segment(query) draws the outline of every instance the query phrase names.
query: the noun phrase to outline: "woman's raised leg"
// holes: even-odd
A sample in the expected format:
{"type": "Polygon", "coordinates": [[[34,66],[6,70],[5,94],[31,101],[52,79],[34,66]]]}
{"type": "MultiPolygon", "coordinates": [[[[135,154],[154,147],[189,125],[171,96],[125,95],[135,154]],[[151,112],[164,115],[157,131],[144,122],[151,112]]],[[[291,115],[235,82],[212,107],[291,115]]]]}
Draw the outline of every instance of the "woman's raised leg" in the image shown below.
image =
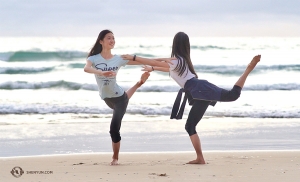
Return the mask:
{"type": "Polygon", "coordinates": [[[144,72],[141,76],[140,81],[138,82],[132,87],[126,91],[128,98],[130,99],[137,89],[143,84],[144,84],[150,75],[150,73],[148,72],[144,72]]]}
{"type": "Polygon", "coordinates": [[[251,71],[255,68],[256,64],[260,61],[261,55],[257,55],[257,57],[256,55],[248,65],[245,71],[244,72],[235,84],[236,85],[242,88],[243,88],[245,82],[247,78],[251,71]]]}

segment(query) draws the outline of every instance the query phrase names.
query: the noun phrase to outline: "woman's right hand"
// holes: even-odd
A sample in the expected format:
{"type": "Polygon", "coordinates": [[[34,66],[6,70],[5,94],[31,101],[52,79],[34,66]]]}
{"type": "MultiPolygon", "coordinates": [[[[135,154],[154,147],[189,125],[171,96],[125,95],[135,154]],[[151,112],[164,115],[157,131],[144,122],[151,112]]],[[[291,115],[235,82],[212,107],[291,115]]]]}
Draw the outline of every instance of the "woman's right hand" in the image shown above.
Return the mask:
{"type": "Polygon", "coordinates": [[[116,76],[116,72],[112,71],[102,71],[101,74],[101,76],[110,77],[116,76]]]}

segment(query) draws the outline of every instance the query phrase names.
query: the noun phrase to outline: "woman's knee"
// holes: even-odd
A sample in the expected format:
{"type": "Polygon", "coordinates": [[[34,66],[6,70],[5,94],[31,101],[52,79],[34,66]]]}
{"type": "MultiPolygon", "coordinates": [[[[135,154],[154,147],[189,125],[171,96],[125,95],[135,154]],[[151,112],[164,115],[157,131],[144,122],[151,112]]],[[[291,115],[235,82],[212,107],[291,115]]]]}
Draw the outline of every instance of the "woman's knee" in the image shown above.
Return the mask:
{"type": "Polygon", "coordinates": [[[112,131],[110,131],[110,135],[112,140],[114,143],[118,143],[121,139],[120,132],[112,131]]]}
{"type": "Polygon", "coordinates": [[[221,97],[221,101],[235,101],[240,97],[241,91],[241,87],[240,87],[236,85],[229,91],[227,90],[222,90],[221,97]]]}
{"type": "Polygon", "coordinates": [[[232,91],[231,100],[232,101],[236,101],[240,96],[241,92],[238,92],[234,91],[233,93],[232,91]]]}
{"type": "Polygon", "coordinates": [[[240,96],[242,88],[236,85],[232,88],[231,93],[232,91],[232,97],[233,101],[237,100],[240,96]]]}
{"type": "Polygon", "coordinates": [[[186,132],[190,135],[189,136],[193,135],[197,133],[196,130],[196,126],[194,126],[186,124],[185,127],[186,132]]]}
{"type": "Polygon", "coordinates": [[[111,138],[114,143],[118,143],[121,139],[120,132],[121,120],[112,120],[110,127],[110,131],[109,131],[111,138]]]}

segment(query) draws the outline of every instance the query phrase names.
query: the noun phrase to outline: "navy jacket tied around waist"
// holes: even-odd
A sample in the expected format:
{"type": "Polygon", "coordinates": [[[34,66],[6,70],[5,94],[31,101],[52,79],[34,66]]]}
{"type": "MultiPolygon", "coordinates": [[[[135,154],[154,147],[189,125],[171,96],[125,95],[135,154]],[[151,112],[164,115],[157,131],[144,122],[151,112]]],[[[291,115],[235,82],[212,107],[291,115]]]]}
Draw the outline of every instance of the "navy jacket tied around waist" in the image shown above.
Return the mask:
{"type": "Polygon", "coordinates": [[[201,100],[210,101],[210,105],[214,106],[218,100],[219,101],[220,101],[222,88],[218,87],[215,85],[211,83],[206,80],[200,80],[196,78],[192,78],[185,83],[184,88],[180,89],[177,96],[173,106],[171,115],[170,119],[182,119],[182,118],[187,98],[189,102],[189,105],[192,105],[195,100],[201,100]],[[181,98],[184,91],[185,95],[181,105],[180,110],[179,109],[181,98]]]}

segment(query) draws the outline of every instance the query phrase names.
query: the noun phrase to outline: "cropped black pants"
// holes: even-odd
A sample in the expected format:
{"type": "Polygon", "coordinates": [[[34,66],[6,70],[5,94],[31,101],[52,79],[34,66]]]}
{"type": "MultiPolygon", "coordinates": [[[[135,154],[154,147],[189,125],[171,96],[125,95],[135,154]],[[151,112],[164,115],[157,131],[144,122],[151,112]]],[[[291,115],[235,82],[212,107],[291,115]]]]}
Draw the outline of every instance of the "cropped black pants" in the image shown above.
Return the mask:
{"type": "MultiPolygon", "coordinates": [[[[196,126],[198,123],[202,118],[208,107],[210,103],[210,101],[200,100],[194,100],[194,102],[188,116],[187,121],[185,127],[185,129],[189,135],[190,136],[196,134],[196,126]]],[[[241,93],[242,88],[236,85],[234,85],[234,87],[230,90],[228,90],[222,89],[220,101],[223,102],[229,102],[234,101],[238,99],[241,93]]]]}
{"type": "Polygon", "coordinates": [[[113,109],[113,115],[111,120],[110,129],[109,133],[110,133],[111,138],[114,143],[118,143],[121,140],[120,131],[122,119],[126,111],[128,104],[129,100],[127,95],[125,91],[124,94],[122,96],[113,98],[105,98],[104,100],[108,106],[112,109],[113,109]]]}

